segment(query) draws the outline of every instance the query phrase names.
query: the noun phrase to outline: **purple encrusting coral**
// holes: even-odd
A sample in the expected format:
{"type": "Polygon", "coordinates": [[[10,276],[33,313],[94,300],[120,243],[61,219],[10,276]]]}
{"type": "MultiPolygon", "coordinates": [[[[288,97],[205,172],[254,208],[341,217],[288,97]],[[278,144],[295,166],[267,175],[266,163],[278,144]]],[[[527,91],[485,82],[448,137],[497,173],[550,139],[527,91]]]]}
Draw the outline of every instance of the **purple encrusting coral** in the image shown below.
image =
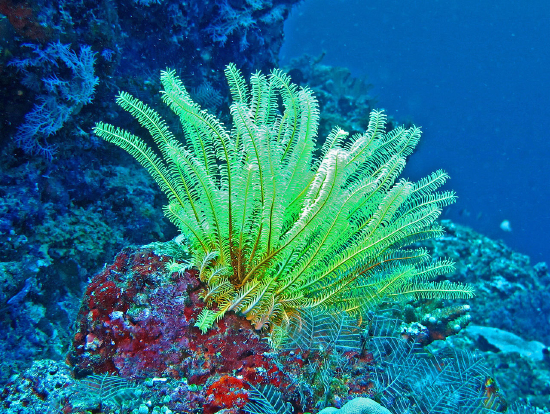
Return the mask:
{"type": "Polygon", "coordinates": [[[80,312],[78,328],[69,359],[74,366],[78,377],[85,374],[107,372],[128,378],[141,379],[147,377],[169,377],[177,379],[185,378],[189,384],[208,385],[226,375],[235,374],[248,381],[261,382],[290,383],[264,354],[269,351],[267,344],[251,327],[247,321],[234,315],[221,321],[216,329],[203,335],[193,324],[204,305],[199,298],[199,282],[194,271],[170,274],[165,268],[170,258],[166,256],[159,256],[148,249],[135,250],[125,249],[117,257],[114,263],[95,276],[88,286],[85,299],[80,312]]]}
{"type": "MultiPolygon", "coordinates": [[[[78,326],[68,360],[74,367],[77,378],[93,373],[108,373],[131,379],[141,380],[147,377],[160,377],[182,380],[191,386],[202,386],[200,390],[185,390],[186,400],[202,404],[205,413],[212,413],[221,408],[237,409],[246,403],[249,384],[257,386],[268,384],[285,390],[285,394],[298,406],[315,404],[315,396],[302,392],[302,398],[296,384],[304,361],[321,366],[326,356],[313,352],[286,352],[278,356],[271,351],[267,343],[245,318],[232,314],[228,315],[204,335],[194,324],[204,305],[200,298],[201,286],[195,270],[179,273],[170,273],[166,268],[171,257],[157,254],[150,248],[133,249],[127,248],[120,253],[112,264],[96,275],[88,286],[79,315],[78,326]]],[[[351,352],[343,356],[356,372],[366,374],[373,357],[367,354],[361,357],[358,352],[351,352]]],[[[351,396],[367,392],[369,387],[367,376],[359,376],[345,380],[351,396]]],[[[186,409],[192,411],[199,408],[188,403],[186,409]]],[[[343,381],[344,371],[333,375],[343,381]]],[[[174,404],[182,398],[173,398],[174,404]]]]}
{"type": "Polygon", "coordinates": [[[201,383],[215,371],[226,372],[260,364],[256,357],[268,351],[267,344],[252,330],[246,321],[229,320],[220,321],[217,331],[203,335],[193,324],[204,305],[199,298],[199,282],[194,271],[170,274],[164,269],[170,257],[156,255],[150,250],[137,250],[125,249],[117,257],[114,263],[95,276],[89,284],[79,318],[79,328],[74,340],[74,349],[71,358],[79,375],[94,372],[109,372],[126,377],[139,378],[146,376],[169,376],[175,378],[188,378],[194,383],[201,383]],[[234,341],[228,341],[227,336],[231,336],[234,341]]]}

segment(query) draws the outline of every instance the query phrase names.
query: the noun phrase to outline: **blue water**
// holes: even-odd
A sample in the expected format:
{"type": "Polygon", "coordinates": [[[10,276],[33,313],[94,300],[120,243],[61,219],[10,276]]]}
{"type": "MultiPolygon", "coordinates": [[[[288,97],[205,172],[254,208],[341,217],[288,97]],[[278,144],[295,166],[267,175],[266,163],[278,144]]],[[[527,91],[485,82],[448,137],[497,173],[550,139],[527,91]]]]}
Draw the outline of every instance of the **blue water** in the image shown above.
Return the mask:
{"type": "Polygon", "coordinates": [[[350,68],[355,76],[366,76],[378,101],[378,105],[399,120],[411,120],[424,129],[423,139],[416,153],[409,162],[405,175],[416,180],[437,168],[445,168],[452,177],[450,185],[458,194],[459,201],[446,212],[446,217],[468,225],[493,238],[503,239],[513,249],[531,256],[533,263],[550,260],[550,162],[550,7],[547,1],[487,1],[307,0],[294,9],[285,26],[286,39],[280,57],[283,65],[293,57],[307,53],[317,56],[323,51],[327,53],[322,63],[350,68]],[[512,232],[503,231],[499,225],[505,220],[509,220],[512,232]]]}

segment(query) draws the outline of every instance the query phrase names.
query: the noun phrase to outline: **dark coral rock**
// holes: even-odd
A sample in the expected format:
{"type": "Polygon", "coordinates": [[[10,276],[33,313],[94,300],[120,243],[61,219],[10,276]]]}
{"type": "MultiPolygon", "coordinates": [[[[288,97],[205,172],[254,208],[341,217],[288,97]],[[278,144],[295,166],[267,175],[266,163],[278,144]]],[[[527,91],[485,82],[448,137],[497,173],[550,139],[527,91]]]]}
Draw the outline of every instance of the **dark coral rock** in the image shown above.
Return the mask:
{"type": "Polygon", "coordinates": [[[28,413],[43,413],[54,412],[62,406],[68,390],[75,384],[70,374],[70,370],[63,363],[51,360],[40,360],[33,363],[31,367],[17,376],[7,383],[0,397],[0,411],[5,414],[28,413]]]}
{"type": "Polygon", "coordinates": [[[477,296],[467,302],[471,307],[471,319],[475,324],[494,327],[510,331],[528,340],[535,340],[550,344],[550,322],[547,316],[550,311],[550,293],[547,286],[548,278],[544,262],[533,266],[529,264],[529,258],[512,250],[501,241],[496,241],[482,235],[469,228],[443,219],[442,224],[446,232],[445,236],[423,243],[433,251],[434,258],[447,257],[456,261],[456,273],[447,276],[451,280],[473,284],[477,296]]]}
{"type": "MultiPolygon", "coordinates": [[[[350,133],[350,136],[356,133],[362,133],[368,127],[368,115],[374,106],[375,100],[370,94],[371,85],[364,80],[353,76],[348,68],[324,65],[320,63],[324,56],[324,54],[316,58],[308,55],[293,59],[284,70],[291,76],[292,81],[300,85],[306,85],[313,90],[321,108],[318,137],[325,139],[335,125],[350,133]]],[[[393,123],[390,118],[390,125],[393,123]]]]}
{"type": "Polygon", "coordinates": [[[110,260],[123,246],[171,237],[176,232],[168,221],[157,214],[166,200],[144,169],[131,171],[126,167],[97,166],[98,151],[72,152],[69,158],[58,158],[55,164],[39,163],[40,158],[15,157],[7,151],[0,151],[0,157],[5,168],[0,174],[0,267],[0,308],[5,309],[0,318],[0,353],[8,363],[0,364],[0,385],[4,384],[12,374],[24,371],[36,360],[46,358],[63,360],[73,335],[72,326],[78,312],[83,292],[90,276],[103,267],[106,260],[110,260]],[[79,168],[83,165],[95,165],[99,168],[79,168]]]}

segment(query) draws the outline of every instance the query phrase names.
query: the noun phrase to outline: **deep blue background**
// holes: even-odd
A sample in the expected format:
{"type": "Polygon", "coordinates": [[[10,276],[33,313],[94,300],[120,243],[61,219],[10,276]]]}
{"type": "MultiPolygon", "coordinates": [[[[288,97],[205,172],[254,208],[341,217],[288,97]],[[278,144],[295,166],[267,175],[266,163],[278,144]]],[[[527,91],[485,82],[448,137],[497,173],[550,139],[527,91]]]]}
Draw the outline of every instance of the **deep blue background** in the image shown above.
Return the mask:
{"type": "Polygon", "coordinates": [[[280,55],[282,66],[291,58],[306,53],[317,55],[326,50],[325,64],[349,67],[355,76],[365,76],[374,86],[372,93],[378,97],[378,105],[400,121],[411,120],[423,129],[423,140],[409,163],[405,175],[415,180],[438,168],[443,168],[451,174],[450,186],[458,193],[459,201],[445,213],[446,217],[468,225],[490,237],[502,239],[514,249],[531,256],[533,263],[550,260],[550,19],[549,1],[495,1],[452,0],[448,1],[348,0],[307,0],[295,8],[285,27],[286,40],[280,55]],[[501,231],[500,223],[509,219],[513,232],[501,231]]]}

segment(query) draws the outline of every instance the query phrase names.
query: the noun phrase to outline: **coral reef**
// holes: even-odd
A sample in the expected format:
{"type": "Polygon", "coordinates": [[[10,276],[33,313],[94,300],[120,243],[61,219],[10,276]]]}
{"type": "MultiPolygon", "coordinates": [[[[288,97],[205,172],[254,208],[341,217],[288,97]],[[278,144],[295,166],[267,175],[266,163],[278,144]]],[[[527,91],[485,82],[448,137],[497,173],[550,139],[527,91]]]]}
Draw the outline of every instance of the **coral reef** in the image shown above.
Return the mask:
{"type": "MultiPolygon", "coordinates": [[[[260,2],[231,2],[229,6],[258,21],[248,28],[237,27],[229,34],[226,44],[213,43],[205,35],[207,26],[227,22],[229,9],[221,10],[217,1],[169,1],[142,3],[131,0],[101,1],[46,0],[11,1],[0,1],[0,12],[8,17],[0,20],[0,66],[3,97],[0,103],[0,157],[3,167],[0,173],[0,237],[2,276],[1,308],[0,353],[6,362],[0,368],[0,384],[5,383],[10,376],[29,367],[33,360],[44,358],[62,359],[70,341],[70,329],[89,275],[94,274],[124,246],[171,239],[176,233],[158,213],[162,196],[149,177],[127,157],[105,157],[105,147],[89,133],[94,119],[117,117],[110,102],[114,92],[123,86],[148,98],[157,93],[158,70],[170,62],[197,76],[194,93],[202,101],[215,107],[220,103],[220,83],[210,65],[222,66],[228,61],[238,62],[243,68],[274,67],[282,39],[282,25],[294,1],[260,2]],[[65,120],[65,126],[46,139],[49,145],[55,148],[54,163],[42,157],[25,153],[16,145],[17,128],[25,123],[25,114],[32,113],[36,96],[50,96],[47,107],[52,115],[61,111],[61,117],[51,117],[48,121],[65,120]],[[71,90],[85,92],[96,76],[100,80],[93,103],[82,106],[72,101],[71,90]],[[243,36],[247,38],[250,54],[241,52],[238,44],[243,36]],[[79,69],[75,75],[70,67],[74,55],[79,69]],[[95,54],[94,73],[89,63],[95,54]],[[269,41],[260,46],[260,35],[269,41]],[[27,71],[22,74],[15,63],[27,71]]],[[[28,135],[30,144],[44,144],[43,136],[28,135]]],[[[82,103],[89,100],[84,93],[79,93],[82,103]]]]}
{"type": "MultiPolygon", "coordinates": [[[[0,340],[0,352],[7,362],[0,367],[0,383],[5,382],[10,375],[29,366],[33,359],[47,358],[63,359],[71,338],[71,326],[78,311],[80,301],[89,276],[97,271],[125,245],[172,236],[166,222],[156,220],[151,213],[162,205],[149,178],[139,170],[128,179],[127,168],[121,167],[93,170],[76,168],[62,171],[51,164],[41,163],[32,168],[24,159],[10,159],[6,170],[0,171],[0,190],[4,196],[0,204],[0,252],[2,291],[0,295],[0,307],[4,309],[1,319],[0,340]],[[103,175],[110,176],[109,180],[97,179],[103,175]]],[[[68,165],[93,163],[94,155],[88,153],[79,158],[74,157],[68,165]]]]}
{"type": "MultiPolygon", "coordinates": [[[[250,395],[247,381],[268,381],[279,389],[298,413],[330,405],[340,407],[356,396],[377,395],[371,380],[378,363],[372,353],[321,347],[315,349],[287,350],[275,357],[258,334],[244,329],[248,321],[233,315],[218,326],[223,330],[203,334],[190,326],[197,309],[177,321],[169,311],[186,307],[178,302],[168,304],[164,297],[178,299],[156,284],[160,281],[175,289],[197,285],[190,273],[165,271],[171,260],[148,249],[123,251],[114,269],[123,269],[132,256],[136,266],[126,275],[98,273],[83,306],[78,328],[83,334],[73,338],[72,326],[90,278],[123,247],[173,238],[176,232],[157,214],[165,199],[148,175],[129,158],[95,140],[90,132],[94,120],[107,119],[133,130],[130,120],[116,114],[111,97],[122,88],[147,101],[159,91],[158,71],[169,65],[194,76],[186,80],[192,97],[225,121],[221,96],[226,96],[219,69],[234,61],[247,74],[256,68],[266,71],[276,66],[284,21],[294,1],[268,1],[84,0],[2,0],[0,26],[0,86],[4,93],[0,106],[0,307],[3,311],[0,320],[0,386],[0,411],[7,413],[108,412],[157,413],[242,412],[250,395]],[[53,75],[72,88],[79,79],[59,56],[49,55],[50,63],[28,65],[28,76],[9,63],[31,58],[55,45],[68,45],[77,58],[86,44],[95,55],[94,72],[84,71],[100,79],[93,103],[73,108],[65,125],[47,140],[56,147],[55,163],[22,152],[13,139],[38,97],[53,89],[56,101],[49,101],[53,115],[69,102],[53,75]],[[99,402],[62,362],[72,341],[78,340],[72,354],[79,374],[108,372],[135,377],[136,396],[118,403],[99,402]],[[178,354],[170,347],[192,331],[191,338],[210,340],[207,348],[178,354]],[[235,341],[246,341],[257,355],[240,354],[236,345],[223,352],[220,345],[233,336],[235,341]],[[183,329],[182,336],[158,322],[165,319],[183,329]],[[121,348],[105,342],[121,335],[121,348]],[[95,306],[89,321],[84,309],[95,306]],[[137,370],[123,362],[138,361],[137,370]],[[158,371],[166,376],[143,378],[158,371]],[[226,371],[211,368],[224,363],[226,371]],[[135,289],[127,294],[119,286],[135,289]],[[157,273],[147,275],[148,265],[157,273]],[[289,382],[301,386],[286,388],[289,382]]],[[[548,324],[550,275],[546,263],[529,264],[528,258],[467,228],[445,221],[446,236],[425,244],[438,257],[454,257],[457,267],[453,280],[474,285],[479,293],[466,312],[462,305],[443,311],[447,303],[415,301],[402,312],[388,309],[407,321],[403,337],[423,341],[436,350],[444,343],[481,353],[507,400],[529,400],[537,406],[550,408],[550,363],[543,347],[550,344],[548,324]],[[518,341],[539,341],[542,360],[535,361],[504,346],[508,332],[499,333],[489,341],[482,335],[472,335],[464,328],[467,316],[477,325],[496,327],[519,336],[518,341]]],[[[336,123],[352,133],[365,130],[373,103],[367,82],[351,77],[349,70],[321,65],[321,58],[304,57],[287,68],[296,84],[310,84],[321,104],[320,134],[325,137],[336,123]]],[[[184,294],[190,306],[202,307],[202,301],[192,302],[195,292],[184,294]]],[[[527,413],[535,410],[509,408],[509,413],[527,413]]],[[[166,119],[171,127],[177,119],[166,119]]]]}
{"type": "Polygon", "coordinates": [[[512,332],[528,340],[537,340],[550,345],[550,322],[547,317],[550,312],[550,277],[546,263],[530,265],[529,257],[513,251],[501,241],[494,241],[468,228],[452,222],[444,220],[442,223],[446,230],[446,236],[424,244],[434,251],[435,257],[452,257],[456,262],[457,271],[450,277],[452,280],[475,284],[481,294],[467,302],[471,308],[469,312],[471,319],[478,325],[491,326],[512,332]]]}
{"type": "MultiPolygon", "coordinates": [[[[136,250],[127,248],[120,252],[114,262],[91,280],[79,315],[78,326],[68,360],[74,367],[77,378],[93,373],[109,373],[127,378],[162,377],[183,381],[190,387],[198,387],[195,398],[196,404],[203,404],[205,412],[212,413],[224,408],[246,405],[248,384],[268,384],[285,390],[285,395],[305,406],[316,402],[306,389],[300,402],[297,378],[306,358],[313,367],[328,356],[308,350],[302,352],[287,351],[280,357],[272,353],[266,341],[256,332],[245,318],[232,314],[217,323],[214,328],[203,334],[194,324],[205,304],[199,299],[200,287],[195,270],[172,273],[169,269],[170,257],[153,251],[150,246],[136,250]]],[[[357,351],[341,356],[358,372],[368,372],[367,366],[372,360],[365,354],[362,358],[357,351]]],[[[352,385],[362,379],[348,379],[343,392],[352,395],[367,390],[366,386],[352,385]]],[[[330,374],[336,379],[347,375],[342,368],[330,374]]],[[[172,410],[176,406],[167,404],[172,410]]]]}
{"type": "MultiPolygon", "coordinates": [[[[10,117],[2,116],[5,133],[16,135],[14,128],[19,125],[18,139],[24,147],[50,155],[49,146],[62,143],[72,135],[68,132],[51,137],[47,146],[43,141],[46,135],[55,132],[70,118],[86,132],[90,122],[86,116],[75,116],[79,105],[71,105],[52,99],[40,99],[33,109],[34,96],[43,94],[38,85],[24,82],[13,73],[15,69],[5,64],[24,60],[29,47],[38,50],[62,43],[77,51],[89,48],[97,54],[96,73],[103,85],[97,95],[101,96],[107,91],[110,96],[123,85],[126,90],[146,82],[156,82],[156,72],[169,64],[187,73],[194,73],[195,87],[200,88],[209,83],[215,90],[225,86],[213,68],[219,69],[232,60],[248,73],[258,69],[267,70],[277,66],[278,53],[282,43],[282,26],[291,8],[299,0],[257,1],[192,0],[184,3],[174,0],[148,3],[123,0],[95,2],[63,0],[28,0],[20,3],[10,0],[0,2],[0,12],[7,16],[4,36],[0,46],[10,52],[0,57],[0,66],[9,82],[5,82],[6,92],[1,109],[3,115],[14,114],[10,117]],[[46,129],[47,114],[55,114],[46,129]],[[37,133],[42,135],[38,141],[32,137],[37,133]],[[21,111],[28,112],[25,121],[21,111]]],[[[28,67],[29,72],[37,76],[41,70],[28,67]]],[[[101,104],[108,113],[109,105],[101,104]]],[[[51,71],[49,79],[56,73],[51,71]]]]}
{"type": "Polygon", "coordinates": [[[207,378],[216,373],[240,372],[248,380],[254,380],[256,369],[264,365],[261,355],[269,350],[266,343],[249,329],[250,324],[236,318],[232,318],[219,323],[216,334],[205,335],[192,326],[204,305],[198,297],[199,282],[195,271],[171,274],[165,269],[170,260],[169,256],[157,256],[149,249],[134,251],[126,248],[117,257],[114,263],[95,276],[88,286],[86,293],[88,298],[79,314],[79,328],[75,337],[70,359],[75,366],[78,376],[93,372],[109,372],[129,378],[137,378],[145,376],[170,376],[174,378],[186,378],[193,384],[203,384],[207,378]]]}
{"type": "MultiPolygon", "coordinates": [[[[174,264],[186,255],[175,254],[183,248],[179,243],[158,243],[137,249],[126,248],[118,254],[114,262],[92,278],[82,304],[69,360],[78,379],[72,379],[62,363],[50,361],[38,362],[25,373],[12,379],[3,391],[1,402],[7,413],[15,413],[25,406],[76,413],[101,407],[105,410],[123,406],[129,411],[163,413],[242,413],[251,398],[250,387],[270,386],[283,392],[284,400],[292,403],[296,413],[320,410],[327,406],[343,408],[356,397],[380,398],[391,407],[397,397],[407,394],[399,387],[425,375],[459,369],[458,373],[441,378],[456,384],[457,377],[474,379],[475,372],[484,372],[479,357],[456,357],[456,351],[433,349],[436,361],[406,350],[422,339],[422,332],[414,332],[409,326],[398,321],[376,318],[366,322],[364,334],[356,335],[348,322],[332,320],[335,331],[320,322],[310,340],[288,345],[279,353],[272,352],[264,338],[256,332],[245,318],[233,314],[229,315],[204,334],[193,324],[204,305],[200,298],[201,287],[195,270],[183,270],[174,264]],[[86,385],[92,373],[109,375],[123,390],[105,389],[116,398],[111,401],[96,399],[94,389],[86,385]]],[[[509,364],[518,364],[514,370],[514,384],[522,384],[521,373],[534,372],[538,377],[528,384],[536,389],[544,389],[542,364],[547,365],[546,357],[535,366],[503,353],[493,355],[509,364]]],[[[464,342],[464,335],[451,338],[457,346],[464,342]]],[[[479,387],[471,387],[465,395],[479,393],[479,387]]],[[[427,403],[433,396],[428,393],[424,397],[427,403]]],[[[544,398],[538,398],[536,403],[544,405],[544,398]]],[[[522,386],[521,391],[526,395],[530,392],[522,386]]],[[[441,398],[445,391],[436,393],[441,398]]]]}
{"type": "Polygon", "coordinates": [[[1,396],[1,411],[6,414],[33,413],[43,413],[54,412],[74,384],[74,380],[71,373],[70,369],[61,362],[44,359],[33,363],[31,367],[24,371],[19,375],[11,379],[3,389],[1,396]]]}

